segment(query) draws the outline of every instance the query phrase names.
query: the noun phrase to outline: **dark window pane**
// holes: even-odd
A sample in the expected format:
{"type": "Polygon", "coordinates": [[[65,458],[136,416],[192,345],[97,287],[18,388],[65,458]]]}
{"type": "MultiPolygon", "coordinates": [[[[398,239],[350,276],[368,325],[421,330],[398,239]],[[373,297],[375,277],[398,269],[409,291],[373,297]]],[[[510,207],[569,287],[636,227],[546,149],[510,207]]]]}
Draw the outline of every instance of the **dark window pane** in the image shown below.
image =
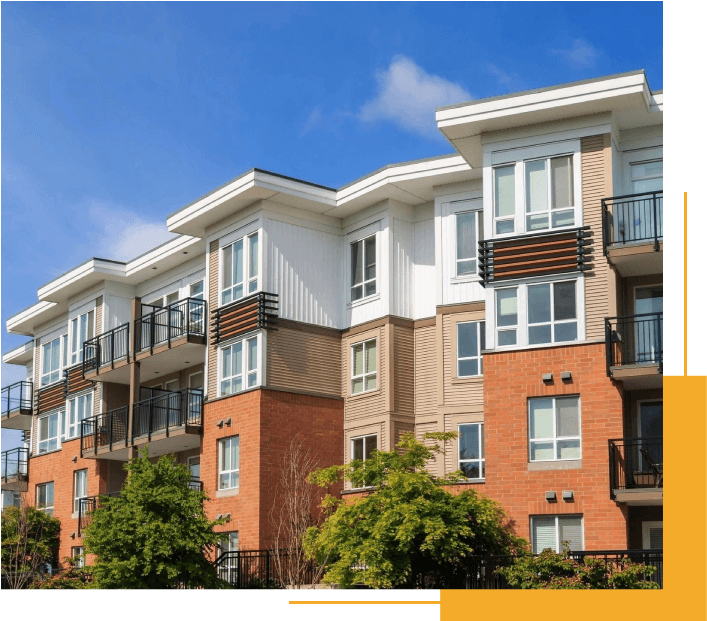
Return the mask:
{"type": "Polygon", "coordinates": [[[362,241],[351,244],[351,281],[352,285],[362,282],[363,278],[363,259],[362,255],[363,247],[363,242],[362,241]]]}
{"type": "Polygon", "coordinates": [[[476,259],[471,259],[473,260],[459,261],[457,263],[457,276],[468,275],[476,273],[476,259]]]}
{"type": "Polygon", "coordinates": [[[352,459],[357,460],[363,460],[363,438],[357,438],[352,441],[353,446],[353,450],[352,459]]]}
{"type": "Polygon", "coordinates": [[[476,323],[458,323],[457,328],[458,338],[457,343],[458,347],[457,358],[465,358],[479,355],[477,333],[478,327],[476,323]]]}
{"type": "Polygon", "coordinates": [[[369,280],[376,277],[375,269],[376,261],[376,241],[375,236],[365,239],[365,280],[369,280]]]}
{"type": "Polygon", "coordinates": [[[496,295],[497,307],[497,326],[517,325],[517,289],[510,289],[508,290],[499,290],[496,295]]]}
{"type": "Polygon", "coordinates": [[[576,318],[576,297],[575,293],[576,287],[576,282],[570,282],[554,283],[554,301],[555,321],[559,321],[563,320],[576,318]]]}
{"type": "Polygon", "coordinates": [[[456,215],[457,227],[457,259],[468,259],[476,256],[476,240],[475,221],[476,217],[475,213],[462,213],[456,215]]]}
{"type": "Polygon", "coordinates": [[[481,472],[479,466],[479,462],[463,462],[459,464],[460,468],[464,474],[468,479],[476,479],[481,478],[481,472]]]}
{"type": "Polygon", "coordinates": [[[577,323],[575,322],[559,324],[555,325],[555,342],[559,342],[572,341],[577,340],[577,323]]]}
{"type": "Polygon", "coordinates": [[[479,425],[473,424],[475,425],[461,425],[459,428],[459,460],[470,459],[476,459],[480,458],[479,441],[479,425]]]}
{"type": "Polygon", "coordinates": [[[352,301],[355,301],[362,298],[363,296],[363,287],[361,284],[360,286],[354,287],[352,289],[352,301]]]}
{"type": "Polygon", "coordinates": [[[549,284],[545,285],[536,285],[528,287],[528,324],[542,323],[551,321],[551,302],[550,298],[551,294],[549,284]]]}
{"type": "Polygon", "coordinates": [[[500,221],[496,222],[496,234],[505,234],[514,232],[514,220],[507,220],[505,221],[500,221]]]}
{"type": "Polygon", "coordinates": [[[479,375],[479,361],[476,359],[472,359],[468,360],[458,360],[458,376],[461,377],[470,376],[474,376],[479,375]]]}
{"type": "Polygon", "coordinates": [[[365,459],[371,458],[373,451],[377,450],[377,436],[370,436],[365,438],[365,459]]]}
{"type": "Polygon", "coordinates": [[[367,296],[372,295],[376,293],[376,282],[375,280],[373,281],[365,284],[365,295],[367,296]]]}
{"type": "Polygon", "coordinates": [[[498,345],[503,346],[516,345],[516,330],[507,330],[505,331],[499,331],[498,336],[498,345]]]}
{"type": "Polygon", "coordinates": [[[529,326],[529,344],[542,344],[551,342],[551,327],[548,323],[548,325],[538,326],[529,326]]]}

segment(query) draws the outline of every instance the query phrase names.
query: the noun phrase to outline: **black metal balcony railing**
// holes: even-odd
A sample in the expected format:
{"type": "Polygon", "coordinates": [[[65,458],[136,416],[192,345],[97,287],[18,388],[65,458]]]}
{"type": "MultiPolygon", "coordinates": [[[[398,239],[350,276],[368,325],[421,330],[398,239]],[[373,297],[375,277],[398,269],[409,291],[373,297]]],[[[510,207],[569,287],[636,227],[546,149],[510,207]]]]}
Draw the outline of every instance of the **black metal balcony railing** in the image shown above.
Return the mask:
{"type": "Polygon", "coordinates": [[[20,381],[3,388],[2,387],[1,396],[2,409],[0,413],[4,416],[14,413],[24,411],[32,412],[33,392],[33,381],[20,381]]]}
{"type": "Polygon", "coordinates": [[[659,243],[663,237],[663,192],[659,191],[621,196],[602,199],[602,218],[604,251],[605,255],[609,247],[634,242],[654,242],[654,250],[659,251],[659,243]]]}
{"type": "Polygon", "coordinates": [[[663,350],[663,313],[646,313],[635,315],[611,318],[605,319],[605,330],[607,369],[607,375],[611,376],[611,367],[642,364],[659,364],[659,372],[662,372],[663,350]]]}
{"type": "Polygon", "coordinates": [[[82,532],[91,522],[92,514],[96,509],[105,499],[119,496],[121,492],[112,492],[79,499],[78,514],[78,536],[82,536],[82,532]]]}
{"type": "Polygon", "coordinates": [[[271,330],[276,330],[279,308],[279,295],[265,292],[259,292],[211,310],[211,342],[216,343],[260,329],[271,330]]]}
{"type": "Polygon", "coordinates": [[[184,298],[165,307],[159,307],[143,304],[142,309],[153,309],[135,321],[135,352],[151,351],[156,346],[164,344],[185,336],[205,336],[207,327],[206,301],[193,298],[184,298]]]}
{"type": "Polygon", "coordinates": [[[133,411],[132,437],[148,436],[148,441],[153,433],[164,430],[168,437],[171,428],[189,426],[201,426],[202,422],[203,400],[203,389],[186,388],[175,392],[165,392],[134,404],[133,411]]]}
{"type": "Polygon", "coordinates": [[[1,473],[2,483],[5,484],[27,479],[28,471],[28,449],[23,447],[19,447],[2,452],[1,457],[1,473]]]}
{"type": "Polygon", "coordinates": [[[96,371],[105,366],[114,367],[116,361],[127,360],[129,355],[129,334],[130,324],[126,323],[84,342],[83,347],[83,373],[90,371],[96,371]]]}
{"type": "Polygon", "coordinates": [[[197,478],[193,477],[192,478],[188,484],[189,489],[196,491],[203,491],[203,482],[197,478]]]}
{"type": "Polygon", "coordinates": [[[615,499],[615,490],[625,490],[646,488],[663,489],[663,438],[647,437],[645,438],[629,438],[609,440],[609,462],[610,490],[611,498],[615,499]]]}
{"type": "Polygon", "coordinates": [[[115,447],[128,447],[128,406],[122,407],[81,421],[81,443],[80,447],[82,456],[92,453],[96,455],[99,448],[108,446],[110,451],[115,447]]]}

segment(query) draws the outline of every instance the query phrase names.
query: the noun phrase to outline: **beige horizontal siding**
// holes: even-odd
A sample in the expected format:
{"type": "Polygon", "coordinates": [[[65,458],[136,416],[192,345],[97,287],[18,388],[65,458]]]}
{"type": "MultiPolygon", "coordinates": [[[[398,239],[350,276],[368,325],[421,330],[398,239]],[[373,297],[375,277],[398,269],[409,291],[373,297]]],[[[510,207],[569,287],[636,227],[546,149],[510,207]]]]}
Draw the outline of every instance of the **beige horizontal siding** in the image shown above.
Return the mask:
{"type": "Polygon", "coordinates": [[[412,416],[414,415],[415,370],[414,365],[415,355],[414,332],[412,328],[397,325],[394,329],[394,353],[392,371],[395,376],[393,384],[395,396],[394,407],[395,412],[412,416]]]}
{"type": "Polygon", "coordinates": [[[435,414],[437,410],[437,379],[436,356],[436,325],[414,329],[414,358],[415,362],[414,385],[414,412],[416,416],[435,414]]]}

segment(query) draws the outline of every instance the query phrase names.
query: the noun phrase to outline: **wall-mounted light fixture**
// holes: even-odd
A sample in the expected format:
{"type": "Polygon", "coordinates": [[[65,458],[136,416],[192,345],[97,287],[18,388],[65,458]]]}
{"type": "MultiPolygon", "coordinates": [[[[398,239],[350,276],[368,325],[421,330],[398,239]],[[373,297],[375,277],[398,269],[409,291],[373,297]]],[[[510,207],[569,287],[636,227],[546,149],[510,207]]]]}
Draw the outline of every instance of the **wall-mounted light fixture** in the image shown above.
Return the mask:
{"type": "Polygon", "coordinates": [[[561,379],[564,381],[568,381],[572,380],[572,373],[569,371],[565,371],[561,373],[561,379]]]}
{"type": "Polygon", "coordinates": [[[542,381],[545,382],[552,382],[553,380],[553,374],[551,373],[544,373],[542,376],[542,381]]]}
{"type": "Polygon", "coordinates": [[[574,495],[573,490],[563,490],[562,493],[562,497],[564,501],[569,502],[573,501],[574,497],[574,495]]]}
{"type": "Polygon", "coordinates": [[[546,491],[545,494],[546,501],[551,502],[556,502],[557,500],[557,495],[556,491],[546,491]]]}

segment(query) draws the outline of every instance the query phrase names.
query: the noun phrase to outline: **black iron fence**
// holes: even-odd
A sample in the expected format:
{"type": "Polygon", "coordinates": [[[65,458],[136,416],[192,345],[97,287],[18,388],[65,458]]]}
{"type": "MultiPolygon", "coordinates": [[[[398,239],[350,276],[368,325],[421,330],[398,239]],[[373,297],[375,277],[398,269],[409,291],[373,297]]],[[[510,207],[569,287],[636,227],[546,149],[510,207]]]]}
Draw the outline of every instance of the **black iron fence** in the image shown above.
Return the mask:
{"type": "Polygon", "coordinates": [[[28,449],[23,447],[18,447],[7,451],[3,451],[1,455],[1,473],[2,483],[5,484],[16,482],[27,479],[28,471],[28,449]]]}
{"type": "Polygon", "coordinates": [[[135,352],[150,351],[156,346],[164,344],[185,336],[205,336],[207,327],[206,300],[191,298],[186,298],[164,307],[160,307],[144,304],[142,306],[144,315],[135,321],[135,352]]]}
{"type": "Polygon", "coordinates": [[[612,246],[634,242],[653,242],[655,251],[659,250],[659,243],[663,237],[663,192],[659,191],[628,195],[602,199],[604,254],[612,246]]]}
{"type": "Polygon", "coordinates": [[[91,522],[93,512],[108,498],[116,497],[120,495],[120,492],[112,492],[79,499],[78,512],[78,535],[81,536],[82,532],[91,522]]]}
{"type": "Polygon", "coordinates": [[[647,437],[643,438],[628,438],[608,440],[609,452],[610,490],[612,499],[615,499],[615,490],[621,490],[645,488],[663,488],[663,438],[647,437]]]}
{"type": "Polygon", "coordinates": [[[663,348],[663,313],[646,313],[605,319],[606,354],[607,362],[607,374],[611,377],[611,367],[641,364],[658,364],[662,374],[663,348]]]}
{"type": "Polygon", "coordinates": [[[98,449],[106,446],[111,450],[115,447],[128,447],[128,406],[122,407],[81,421],[81,439],[80,448],[82,457],[87,454],[97,454],[98,449]]]}
{"type": "Polygon", "coordinates": [[[175,392],[163,392],[134,404],[133,408],[132,437],[147,436],[150,440],[152,434],[159,431],[164,431],[168,437],[171,428],[189,426],[201,426],[202,422],[203,400],[203,389],[186,388],[175,392]]]}
{"type": "Polygon", "coordinates": [[[21,412],[32,412],[33,392],[33,382],[23,380],[2,388],[1,395],[1,415],[5,416],[12,413],[21,412]]]}
{"type": "Polygon", "coordinates": [[[114,368],[115,362],[128,359],[129,353],[129,334],[130,324],[126,323],[111,330],[86,341],[83,344],[83,373],[90,371],[96,371],[102,367],[109,365],[114,368]]]}
{"type": "MultiPolygon", "coordinates": [[[[214,563],[219,577],[228,583],[232,588],[247,589],[281,588],[283,581],[277,570],[278,564],[275,558],[276,553],[270,550],[251,550],[247,551],[228,551],[221,554],[214,563]]],[[[316,569],[312,564],[308,564],[306,571],[302,577],[302,584],[313,584],[316,569]]],[[[286,565],[288,550],[279,550],[280,566],[286,565]]]]}

